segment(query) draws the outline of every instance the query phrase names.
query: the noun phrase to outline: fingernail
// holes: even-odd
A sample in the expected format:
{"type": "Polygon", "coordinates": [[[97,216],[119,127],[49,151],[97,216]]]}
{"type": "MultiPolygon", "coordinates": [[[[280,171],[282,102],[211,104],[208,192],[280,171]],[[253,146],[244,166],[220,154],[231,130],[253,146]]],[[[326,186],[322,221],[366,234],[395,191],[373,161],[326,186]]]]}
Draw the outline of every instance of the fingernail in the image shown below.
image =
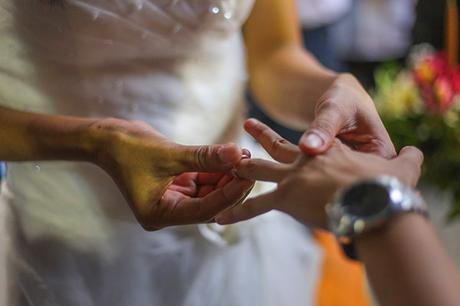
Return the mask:
{"type": "Polygon", "coordinates": [[[303,141],[304,145],[310,148],[316,149],[319,148],[324,145],[324,141],[318,134],[314,133],[311,133],[307,135],[307,136],[303,141]]]}
{"type": "Polygon", "coordinates": [[[251,152],[247,149],[243,148],[242,151],[242,158],[245,159],[251,158],[251,152]]]}

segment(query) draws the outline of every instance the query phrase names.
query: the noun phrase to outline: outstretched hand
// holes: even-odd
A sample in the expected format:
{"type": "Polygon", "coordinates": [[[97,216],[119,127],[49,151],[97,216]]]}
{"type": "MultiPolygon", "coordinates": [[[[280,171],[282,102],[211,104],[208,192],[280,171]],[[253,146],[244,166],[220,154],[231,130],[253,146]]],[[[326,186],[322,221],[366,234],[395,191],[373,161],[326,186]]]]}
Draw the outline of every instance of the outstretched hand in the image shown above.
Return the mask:
{"type": "Polygon", "coordinates": [[[216,221],[221,224],[227,224],[246,220],[274,209],[286,212],[305,224],[313,227],[326,228],[325,206],[339,189],[344,188],[357,180],[382,175],[390,175],[395,176],[408,185],[415,186],[419,178],[423,155],[418,149],[411,147],[404,148],[397,157],[390,160],[371,154],[354,151],[338,140],[334,141],[331,148],[324,154],[313,157],[309,157],[301,153],[298,147],[282,138],[268,127],[254,119],[249,119],[245,125],[246,129],[267,151],[279,163],[260,159],[248,159],[242,160],[237,168],[238,176],[246,179],[268,181],[278,183],[277,190],[246,201],[244,204],[236,206],[221,213],[216,217],[216,221]]]}
{"type": "Polygon", "coordinates": [[[229,173],[243,158],[248,157],[250,153],[246,150],[242,150],[233,144],[197,146],[183,146],[170,141],[144,122],[132,122],[115,119],[105,119],[94,123],[93,132],[101,138],[97,163],[110,175],[124,195],[139,223],[147,230],[156,230],[167,226],[199,223],[211,221],[217,213],[244,200],[252,188],[253,181],[233,177],[229,173]]]}

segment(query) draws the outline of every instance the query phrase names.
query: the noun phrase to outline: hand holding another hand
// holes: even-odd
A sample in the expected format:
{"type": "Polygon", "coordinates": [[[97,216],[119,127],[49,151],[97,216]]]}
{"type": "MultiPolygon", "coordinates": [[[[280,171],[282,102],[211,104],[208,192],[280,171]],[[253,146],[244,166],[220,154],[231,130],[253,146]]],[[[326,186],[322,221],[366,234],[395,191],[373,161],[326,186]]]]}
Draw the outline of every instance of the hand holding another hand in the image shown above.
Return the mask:
{"type": "Polygon", "coordinates": [[[265,160],[251,159],[242,160],[237,168],[239,177],[252,180],[270,181],[278,183],[277,190],[249,200],[244,203],[220,213],[216,218],[217,222],[221,224],[233,223],[248,219],[275,209],[288,213],[303,223],[313,227],[326,228],[326,223],[325,205],[330,202],[337,191],[360,179],[384,175],[391,175],[397,177],[408,185],[415,186],[419,178],[423,156],[418,149],[411,147],[404,148],[396,158],[388,160],[375,155],[353,151],[338,140],[334,142],[331,148],[325,153],[312,158],[300,153],[300,149],[282,138],[265,125],[253,119],[246,121],[245,128],[267,151],[278,163],[265,160]]]}
{"type": "Polygon", "coordinates": [[[354,76],[347,74],[340,74],[322,96],[315,105],[314,117],[308,129],[304,134],[300,141],[299,145],[301,150],[310,155],[315,155],[323,153],[327,151],[337,138],[343,143],[357,151],[376,154],[386,158],[393,158],[396,154],[394,147],[388,134],[379,116],[374,103],[369,95],[354,76]]]}
{"type": "Polygon", "coordinates": [[[253,181],[235,178],[228,173],[245,157],[249,157],[249,152],[242,150],[233,144],[201,146],[184,146],[172,142],[157,132],[147,124],[142,122],[133,122],[115,119],[103,119],[95,122],[91,127],[94,138],[99,139],[96,151],[96,159],[95,163],[102,167],[112,178],[124,195],[139,223],[147,230],[155,230],[168,226],[200,223],[211,221],[217,213],[243,200],[253,187],[253,181]]]}

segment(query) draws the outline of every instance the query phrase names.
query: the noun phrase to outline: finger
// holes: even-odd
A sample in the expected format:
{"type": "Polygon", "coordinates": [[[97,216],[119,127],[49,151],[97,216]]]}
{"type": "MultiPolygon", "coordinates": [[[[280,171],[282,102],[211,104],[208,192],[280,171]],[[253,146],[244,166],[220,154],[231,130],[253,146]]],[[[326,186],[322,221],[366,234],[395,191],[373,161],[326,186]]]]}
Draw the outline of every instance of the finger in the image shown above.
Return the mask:
{"type": "Polygon", "coordinates": [[[291,171],[291,166],[286,164],[281,164],[279,163],[261,159],[245,159],[240,162],[236,168],[236,175],[241,178],[252,180],[266,181],[273,182],[278,182],[285,178],[285,176],[291,171]]]}
{"type": "Polygon", "coordinates": [[[216,214],[238,202],[252,187],[253,182],[236,178],[235,178],[222,188],[213,191],[204,197],[202,198],[194,198],[185,200],[175,209],[174,213],[171,217],[174,224],[187,224],[205,222],[213,219],[216,214]]]}
{"type": "Polygon", "coordinates": [[[269,153],[271,157],[280,162],[287,163],[294,161],[300,152],[299,148],[295,145],[283,138],[266,125],[259,121],[255,119],[248,119],[245,123],[244,127],[247,132],[259,143],[263,146],[265,150],[269,153]]]}
{"type": "Polygon", "coordinates": [[[309,128],[300,139],[299,146],[301,150],[310,155],[317,155],[328,150],[339,132],[345,126],[345,120],[339,108],[335,103],[326,101],[321,104],[317,111],[314,121],[310,124],[309,128]]]}
{"type": "Polygon", "coordinates": [[[176,164],[173,170],[177,173],[196,171],[199,172],[217,172],[228,171],[240,161],[243,155],[242,151],[236,144],[227,144],[223,145],[214,145],[192,146],[177,146],[173,158],[176,164]]]}
{"type": "Polygon", "coordinates": [[[413,165],[417,167],[421,167],[423,163],[424,158],[423,154],[418,148],[411,146],[407,146],[402,149],[401,150],[399,155],[396,159],[402,162],[408,162],[413,163],[413,165]]]}
{"type": "Polygon", "coordinates": [[[424,157],[422,152],[418,149],[414,147],[404,147],[400,152],[399,156],[393,160],[399,162],[399,169],[404,169],[404,174],[407,179],[407,183],[412,186],[416,186],[420,177],[421,173],[421,168],[423,163],[424,157]]]}
{"type": "Polygon", "coordinates": [[[241,205],[246,199],[250,194],[252,191],[255,185],[255,181],[253,181],[252,184],[251,188],[247,190],[247,192],[237,201],[239,202],[234,203],[234,205],[230,207],[234,207],[238,205],[241,205]]]}
{"type": "Polygon", "coordinates": [[[197,178],[198,173],[183,173],[173,178],[173,183],[177,185],[184,186],[193,186],[195,185],[195,181],[197,178]]]}
{"type": "Polygon", "coordinates": [[[211,185],[203,185],[198,188],[197,197],[200,198],[205,196],[212,192],[214,189],[215,191],[215,186],[211,185]]]}
{"type": "Polygon", "coordinates": [[[215,221],[219,224],[223,225],[230,224],[246,220],[268,212],[275,208],[275,192],[264,194],[255,198],[247,200],[244,204],[236,206],[225,211],[221,213],[216,216],[215,221]]]}
{"type": "Polygon", "coordinates": [[[207,185],[199,186],[198,189],[197,197],[203,197],[207,195],[213,191],[217,189],[222,188],[231,181],[234,177],[229,175],[225,175],[223,174],[219,180],[218,180],[216,185],[215,181],[212,185],[207,185]]]}
{"type": "Polygon", "coordinates": [[[216,188],[222,188],[234,178],[234,176],[228,175],[224,175],[218,182],[216,186],[216,188]]]}
{"type": "Polygon", "coordinates": [[[378,124],[377,126],[381,126],[381,129],[376,129],[375,131],[371,131],[367,134],[360,135],[355,133],[344,133],[340,135],[340,139],[346,143],[350,147],[354,149],[361,152],[370,153],[380,156],[386,159],[392,159],[396,156],[396,152],[394,146],[383,125],[378,124]]]}
{"type": "Polygon", "coordinates": [[[201,185],[213,185],[219,182],[225,175],[224,173],[205,173],[201,172],[203,173],[198,173],[197,178],[197,183],[201,185]]]}

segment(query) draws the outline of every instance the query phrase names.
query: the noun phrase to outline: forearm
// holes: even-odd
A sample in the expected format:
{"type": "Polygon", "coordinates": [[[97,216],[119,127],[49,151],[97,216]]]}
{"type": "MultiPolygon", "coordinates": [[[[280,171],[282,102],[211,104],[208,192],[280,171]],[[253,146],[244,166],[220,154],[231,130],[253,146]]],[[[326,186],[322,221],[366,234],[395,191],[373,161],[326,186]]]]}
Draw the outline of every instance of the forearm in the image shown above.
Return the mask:
{"type": "Polygon", "coordinates": [[[250,76],[250,87],[253,94],[262,108],[274,119],[290,127],[301,129],[305,129],[308,121],[313,118],[314,106],[319,98],[331,84],[335,76],[332,72],[326,69],[312,56],[303,47],[295,1],[291,0],[266,0],[255,2],[252,12],[244,27],[244,35],[246,46],[248,68],[250,76]]]}
{"type": "Polygon", "coordinates": [[[371,232],[357,239],[356,243],[359,256],[365,264],[371,285],[375,292],[381,306],[415,305],[422,306],[433,306],[444,305],[449,306],[460,305],[460,281],[453,263],[442,247],[429,222],[421,216],[413,214],[407,214],[399,217],[380,230],[371,232]]]}
{"type": "Polygon", "coordinates": [[[307,126],[308,122],[314,118],[315,104],[331,85],[337,76],[334,72],[328,70],[319,64],[313,57],[300,47],[296,45],[288,45],[272,52],[272,54],[262,62],[254,63],[250,66],[250,87],[252,92],[260,105],[272,118],[281,123],[291,127],[304,130],[307,126]]]}
{"type": "Polygon", "coordinates": [[[96,120],[93,119],[48,115],[18,111],[2,107],[0,107],[0,160],[11,161],[50,160],[74,160],[91,161],[93,157],[93,153],[95,144],[95,140],[89,128],[96,120]]]}

